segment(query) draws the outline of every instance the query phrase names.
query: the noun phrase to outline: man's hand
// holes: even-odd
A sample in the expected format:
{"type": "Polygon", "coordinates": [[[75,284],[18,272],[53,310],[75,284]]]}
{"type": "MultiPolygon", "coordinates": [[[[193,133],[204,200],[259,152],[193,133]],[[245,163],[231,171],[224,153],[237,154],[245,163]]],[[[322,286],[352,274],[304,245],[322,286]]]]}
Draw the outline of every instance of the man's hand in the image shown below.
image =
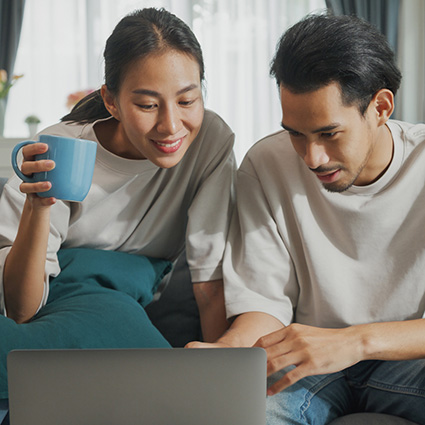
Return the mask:
{"type": "Polygon", "coordinates": [[[351,326],[339,329],[327,329],[297,324],[293,324],[262,337],[254,345],[265,349],[267,353],[269,376],[282,369],[292,365],[296,367],[287,373],[284,377],[269,388],[268,395],[276,394],[303,378],[307,376],[338,372],[361,361],[368,360],[401,361],[425,358],[425,319],[420,319],[403,321],[374,323],[351,326]]]}
{"type": "Polygon", "coordinates": [[[286,367],[294,365],[294,369],[289,372],[281,379],[268,389],[267,395],[273,395],[288,387],[306,376],[333,373],[346,368],[362,360],[361,342],[353,328],[335,329],[325,329],[297,324],[292,324],[287,327],[260,338],[255,345],[265,349],[267,353],[267,368],[268,376],[286,367]]]}

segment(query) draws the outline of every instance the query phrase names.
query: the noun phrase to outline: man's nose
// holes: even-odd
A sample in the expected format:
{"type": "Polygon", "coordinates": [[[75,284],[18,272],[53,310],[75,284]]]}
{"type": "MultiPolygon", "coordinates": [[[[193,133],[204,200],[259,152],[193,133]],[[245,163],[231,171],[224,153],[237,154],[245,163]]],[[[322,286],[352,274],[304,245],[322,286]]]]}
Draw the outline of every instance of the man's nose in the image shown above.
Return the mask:
{"type": "Polygon", "coordinates": [[[303,159],[306,165],[311,169],[315,169],[319,167],[328,163],[329,161],[329,157],[327,153],[324,145],[315,141],[308,141],[305,146],[305,150],[304,154],[303,159]]]}

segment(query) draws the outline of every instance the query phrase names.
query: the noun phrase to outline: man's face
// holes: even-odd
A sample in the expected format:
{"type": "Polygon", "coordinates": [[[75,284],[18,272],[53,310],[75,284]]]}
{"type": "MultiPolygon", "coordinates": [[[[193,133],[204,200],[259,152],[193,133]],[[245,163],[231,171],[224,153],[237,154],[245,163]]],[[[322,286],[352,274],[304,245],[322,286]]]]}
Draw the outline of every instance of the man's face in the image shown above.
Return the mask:
{"type": "Polygon", "coordinates": [[[392,157],[392,139],[390,133],[379,114],[375,97],[371,102],[364,116],[361,115],[357,105],[345,106],[342,101],[339,84],[333,83],[310,93],[295,94],[281,85],[280,91],[282,110],[282,127],[289,131],[291,141],[296,151],[310,169],[318,178],[327,190],[333,192],[343,192],[353,185],[367,185],[378,179],[388,166],[392,157]]]}

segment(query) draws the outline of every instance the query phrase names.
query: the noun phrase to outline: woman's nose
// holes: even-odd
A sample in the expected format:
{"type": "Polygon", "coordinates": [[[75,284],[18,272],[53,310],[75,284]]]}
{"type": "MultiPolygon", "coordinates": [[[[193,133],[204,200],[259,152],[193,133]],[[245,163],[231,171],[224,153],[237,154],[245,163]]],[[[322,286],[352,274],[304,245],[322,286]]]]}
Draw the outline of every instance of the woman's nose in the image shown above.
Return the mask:
{"type": "Polygon", "coordinates": [[[178,112],[174,107],[169,106],[163,107],[160,111],[158,119],[157,129],[159,133],[170,135],[176,134],[180,130],[181,122],[178,112]]]}

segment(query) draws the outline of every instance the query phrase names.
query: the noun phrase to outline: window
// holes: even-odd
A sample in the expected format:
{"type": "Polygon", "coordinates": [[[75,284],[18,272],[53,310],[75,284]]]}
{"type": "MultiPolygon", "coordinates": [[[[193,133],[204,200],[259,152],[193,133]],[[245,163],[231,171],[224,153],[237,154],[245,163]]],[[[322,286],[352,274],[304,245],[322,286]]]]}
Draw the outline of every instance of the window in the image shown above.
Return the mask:
{"type": "Polygon", "coordinates": [[[150,7],[165,7],[189,24],[198,38],[203,50],[206,69],[206,83],[205,104],[223,117],[236,133],[236,154],[239,161],[254,142],[265,135],[280,128],[280,109],[277,89],[274,82],[269,76],[269,64],[273,56],[277,41],[284,30],[308,13],[326,8],[324,0],[189,0],[131,1],[127,0],[26,0],[24,19],[19,48],[14,73],[24,75],[10,92],[6,120],[5,137],[26,137],[28,131],[24,121],[26,116],[36,114],[41,120],[40,129],[58,122],[68,111],[67,100],[70,94],[78,91],[99,88],[103,81],[103,49],[107,38],[118,21],[126,14],[137,8],[150,7]]]}

